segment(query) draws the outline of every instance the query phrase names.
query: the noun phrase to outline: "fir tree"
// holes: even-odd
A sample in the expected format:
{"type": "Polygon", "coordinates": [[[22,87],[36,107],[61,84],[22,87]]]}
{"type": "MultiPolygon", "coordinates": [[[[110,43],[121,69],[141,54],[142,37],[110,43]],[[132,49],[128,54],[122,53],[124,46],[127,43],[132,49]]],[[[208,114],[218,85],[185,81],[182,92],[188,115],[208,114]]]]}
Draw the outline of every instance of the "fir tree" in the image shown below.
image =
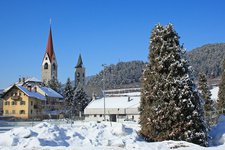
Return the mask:
{"type": "Polygon", "coordinates": [[[211,98],[211,93],[208,87],[207,82],[206,75],[202,73],[199,73],[198,89],[200,94],[204,101],[203,104],[204,102],[204,110],[208,124],[210,124],[211,120],[210,121],[212,112],[213,111],[215,110],[214,106],[214,102],[211,98]]]}
{"type": "Polygon", "coordinates": [[[64,92],[63,96],[64,94],[65,108],[63,109],[66,109],[69,114],[70,110],[72,110],[73,102],[73,96],[74,92],[71,81],[70,82],[70,78],[68,78],[66,83],[65,88],[63,94],[64,92]]]}
{"type": "Polygon", "coordinates": [[[59,83],[57,79],[54,78],[49,81],[47,86],[51,88],[57,92],[61,94],[62,94],[61,88],[61,84],[59,83]]]}
{"type": "Polygon", "coordinates": [[[204,117],[203,107],[192,79],[191,76],[191,68],[187,63],[187,61],[184,57],[185,50],[179,45],[179,37],[171,24],[170,24],[165,27],[158,25],[153,29],[150,41],[150,46],[149,63],[144,72],[142,79],[142,91],[140,107],[140,117],[141,133],[147,140],[152,141],[175,140],[183,140],[205,146],[207,145],[207,130],[204,117]]]}
{"type": "Polygon", "coordinates": [[[225,61],[224,59],[222,73],[221,81],[219,86],[218,99],[217,106],[217,110],[221,111],[221,112],[225,113],[225,61]]]}
{"type": "Polygon", "coordinates": [[[76,116],[80,116],[80,114],[83,115],[85,107],[87,106],[90,101],[90,100],[87,95],[83,87],[81,87],[78,85],[79,86],[75,89],[73,99],[73,114],[76,116]]]}

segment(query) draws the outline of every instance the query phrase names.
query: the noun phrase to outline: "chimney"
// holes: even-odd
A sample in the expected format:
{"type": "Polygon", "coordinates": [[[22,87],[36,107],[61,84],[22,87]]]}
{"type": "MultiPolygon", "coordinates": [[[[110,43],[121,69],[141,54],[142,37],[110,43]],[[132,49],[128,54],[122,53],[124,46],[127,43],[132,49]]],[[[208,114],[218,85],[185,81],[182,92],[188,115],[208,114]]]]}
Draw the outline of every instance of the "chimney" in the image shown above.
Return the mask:
{"type": "Polygon", "coordinates": [[[25,83],[25,77],[23,77],[22,80],[23,83],[25,83]]]}
{"type": "Polygon", "coordinates": [[[35,85],[34,89],[34,92],[37,92],[37,87],[35,85]]]}
{"type": "Polygon", "coordinates": [[[19,83],[21,83],[21,78],[19,78],[19,83]]]}
{"type": "Polygon", "coordinates": [[[28,85],[27,87],[30,92],[32,91],[31,85],[28,85]]]}

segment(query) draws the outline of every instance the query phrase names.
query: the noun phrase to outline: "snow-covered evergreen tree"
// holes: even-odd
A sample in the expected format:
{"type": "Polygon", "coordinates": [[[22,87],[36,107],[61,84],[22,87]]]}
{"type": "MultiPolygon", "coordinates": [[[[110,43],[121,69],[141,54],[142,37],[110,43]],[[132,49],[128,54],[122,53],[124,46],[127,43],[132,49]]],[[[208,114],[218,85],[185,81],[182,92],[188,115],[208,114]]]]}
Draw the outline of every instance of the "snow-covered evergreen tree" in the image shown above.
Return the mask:
{"type": "Polygon", "coordinates": [[[208,124],[212,121],[210,120],[211,118],[212,111],[216,110],[215,109],[214,106],[214,102],[211,98],[211,94],[212,95],[208,87],[206,75],[202,73],[199,73],[198,88],[199,92],[201,96],[204,101],[204,110],[207,122],[208,122],[208,124]]]}
{"type": "Polygon", "coordinates": [[[158,24],[153,30],[150,41],[149,63],[144,71],[142,79],[142,91],[140,107],[140,117],[141,133],[147,140],[152,141],[175,140],[183,140],[205,146],[207,146],[207,127],[206,127],[203,109],[198,92],[191,76],[191,68],[187,63],[187,61],[184,57],[185,51],[179,43],[179,37],[171,24],[164,27],[158,24]]]}
{"type": "Polygon", "coordinates": [[[58,81],[58,80],[54,78],[49,81],[47,86],[51,88],[57,92],[61,94],[62,94],[61,89],[61,85],[58,81]]]}
{"type": "Polygon", "coordinates": [[[221,81],[219,87],[218,97],[217,108],[218,111],[225,113],[225,59],[223,63],[222,74],[221,81]]]}
{"type": "Polygon", "coordinates": [[[70,110],[72,110],[73,102],[73,98],[74,92],[71,81],[70,82],[70,78],[68,78],[66,83],[65,88],[63,93],[64,97],[64,102],[65,100],[64,107],[65,105],[64,109],[66,109],[66,112],[69,113],[70,113],[70,110]]]}
{"type": "Polygon", "coordinates": [[[83,115],[85,107],[87,106],[90,101],[90,100],[85,91],[83,87],[81,87],[78,85],[79,86],[75,89],[73,99],[73,115],[78,116],[83,115]]]}

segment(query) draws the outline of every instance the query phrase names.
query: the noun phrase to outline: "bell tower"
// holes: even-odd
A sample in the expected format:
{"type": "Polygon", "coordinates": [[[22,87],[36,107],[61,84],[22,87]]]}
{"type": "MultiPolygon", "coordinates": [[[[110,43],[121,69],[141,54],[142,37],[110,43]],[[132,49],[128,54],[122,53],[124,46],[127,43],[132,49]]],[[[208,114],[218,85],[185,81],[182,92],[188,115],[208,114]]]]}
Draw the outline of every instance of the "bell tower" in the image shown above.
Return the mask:
{"type": "Polygon", "coordinates": [[[53,79],[57,79],[57,69],[58,67],[56,57],[54,51],[53,45],[52,34],[51,26],[50,24],[50,29],[48,39],[46,50],[42,63],[41,69],[42,73],[42,82],[45,82],[43,83],[48,84],[48,80],[49,81],[53,79]]]}
{"type": "Polygon", "coordinates": [[[79,86],[77,85],[80,84],[80,86],[84,87],[85,83],[85,67],[84,69],[82,58],[80,53],[77,64],[75,67],[75,87],[79,86]]]}

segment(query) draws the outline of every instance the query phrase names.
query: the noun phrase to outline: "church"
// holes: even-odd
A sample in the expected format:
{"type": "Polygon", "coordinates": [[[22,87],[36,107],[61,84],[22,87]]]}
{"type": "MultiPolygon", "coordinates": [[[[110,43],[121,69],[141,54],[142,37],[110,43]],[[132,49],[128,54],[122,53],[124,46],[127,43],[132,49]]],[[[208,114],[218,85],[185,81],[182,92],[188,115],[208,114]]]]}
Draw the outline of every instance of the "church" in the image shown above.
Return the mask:
{"type": "MultiPolygon", "coordinates": [[[[58,66],[56,56],[54,50],[53,44],[52,31],[52,30],[50,25],[50,30],[49,32],[47,44],[46,51],[44,55],[41,67],[41,76],[42,82],[46,85],[48,85],[49,81],[53,80],[57,80],[58,78],[58,66]]],[[[83,87],[84,87],[85,83],[85,67],[84,67],[81,55],[80,53],[76,66],[75,67],[75,85],[73,86],[77,87],[79,85],[83,87]]]]}

